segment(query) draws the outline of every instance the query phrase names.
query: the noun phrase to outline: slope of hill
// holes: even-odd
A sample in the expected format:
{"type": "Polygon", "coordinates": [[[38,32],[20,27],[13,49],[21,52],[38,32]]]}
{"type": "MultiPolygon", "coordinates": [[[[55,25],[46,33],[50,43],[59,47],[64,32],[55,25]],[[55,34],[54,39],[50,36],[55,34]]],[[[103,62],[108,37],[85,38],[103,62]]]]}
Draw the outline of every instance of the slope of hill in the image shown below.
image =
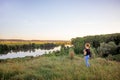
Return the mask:
{"type": "Polygon", "coordinates": [[[102,58],[98,58],[92,59],[90,61],[91,66],[89,68],[85,66],[84,60],[83,57],[77,56],[76,55],[72,61],[69,57],[70,56],[57,56],[59,57],[53,56],[49,57],[43,56],[39,57],[33,58],[32,57],[28,57],[20,59],[10,59],[3,61],[1,61],[0,66],[0,79],[3,80],[9,80],[7,79],[14,80],[120,80],[120,75],[119,77],[120,71],[120,64],[119,62],[111,61],[106,61],[106,60],[102,58]]]}

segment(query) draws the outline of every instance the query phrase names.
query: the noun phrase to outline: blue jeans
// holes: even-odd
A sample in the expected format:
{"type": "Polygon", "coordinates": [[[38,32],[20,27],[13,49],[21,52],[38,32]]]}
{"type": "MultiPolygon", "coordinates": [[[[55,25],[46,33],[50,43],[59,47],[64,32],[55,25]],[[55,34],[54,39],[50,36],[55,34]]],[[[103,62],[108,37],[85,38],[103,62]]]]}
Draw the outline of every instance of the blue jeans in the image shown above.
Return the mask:
{"type": "Polygon", "coordinates": [[[88,55],[84,57],[87,68],[88,67],[90,66],[89,61],[90,56],[88,55]]]}

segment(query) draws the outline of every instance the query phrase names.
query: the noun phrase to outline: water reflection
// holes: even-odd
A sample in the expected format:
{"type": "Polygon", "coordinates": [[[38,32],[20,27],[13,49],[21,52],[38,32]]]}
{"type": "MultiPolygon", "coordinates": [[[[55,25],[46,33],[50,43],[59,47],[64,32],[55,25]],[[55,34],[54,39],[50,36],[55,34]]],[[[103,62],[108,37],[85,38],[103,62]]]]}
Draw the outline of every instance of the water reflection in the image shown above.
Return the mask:
{"type": "Polygon", "coordinates": [[[43,54],[55,51],[60,50],[61,47],[59,46],[57,47],[56,47],[52,49],[47,50],[43,49],[33,49],[21,51],[12,51],[7,54],[2,54],[0,55],[0,59],[14,58],[22,57],[29,56],[33,56],[34,57],[39,56],[43,54]]]}

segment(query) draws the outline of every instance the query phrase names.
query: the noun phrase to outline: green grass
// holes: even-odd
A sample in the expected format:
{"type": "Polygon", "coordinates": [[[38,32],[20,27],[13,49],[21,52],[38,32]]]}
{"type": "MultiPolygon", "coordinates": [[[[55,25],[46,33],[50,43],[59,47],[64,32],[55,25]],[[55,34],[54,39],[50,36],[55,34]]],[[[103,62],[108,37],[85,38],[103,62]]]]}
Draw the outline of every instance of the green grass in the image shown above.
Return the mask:
{"type": "Polygon", "coordinates": [[[70,46],[71,42],[69,41],[55,41],[49,42],[51,41],[26,41],[28,40],[24,41],[11,41],[7,40],[9,41],[0,41],[0,44],[7,45],[21,45],[33,43],[38,44],[43,44],[48,43],[61,44],[69,44],[70,46]]]}
{"type": "Polygon", "coordinates": [[[120,80],[120,63],[118,62],[112,61],[108,61],[104,59],[100,58],[91,59],[90,62],[91,66],[89,68],[85,66],[84,60],[83,57],[78,56],[74,56],[74,59],[71,60],[69,57],[70,56],[52,56],[50,57],[43,56],[34,58],[30,57],[13,59],[9,59],[1,61],[0,66],[0,80],[120,80]]]}

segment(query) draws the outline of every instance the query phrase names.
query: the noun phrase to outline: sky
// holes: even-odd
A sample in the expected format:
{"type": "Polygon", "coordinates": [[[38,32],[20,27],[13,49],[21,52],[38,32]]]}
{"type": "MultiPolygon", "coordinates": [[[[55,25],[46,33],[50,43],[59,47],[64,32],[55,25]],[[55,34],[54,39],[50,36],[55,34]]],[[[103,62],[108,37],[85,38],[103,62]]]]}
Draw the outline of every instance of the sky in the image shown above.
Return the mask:
{"type": "Polygon", "coordinates": [[[13,39],[36,40],[70,40],[71,38],[87,36],[88,35],[98,35],[103,34],[120,33],[120,0],[0,0],[0,39],[13,39]]]}

